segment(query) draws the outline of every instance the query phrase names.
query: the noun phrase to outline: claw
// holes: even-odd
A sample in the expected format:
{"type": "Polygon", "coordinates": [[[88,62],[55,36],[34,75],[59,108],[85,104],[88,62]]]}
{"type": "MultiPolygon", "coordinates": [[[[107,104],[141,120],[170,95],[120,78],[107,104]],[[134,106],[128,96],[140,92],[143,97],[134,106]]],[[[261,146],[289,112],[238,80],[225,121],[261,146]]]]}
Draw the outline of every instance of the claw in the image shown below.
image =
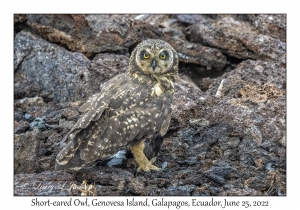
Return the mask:
{"type": "Polygon", "coordinates": [[[137,172],[139,172],[143,171],[147,173],[151,171],[148,169],[150,168],[146,167],[144,169],[140,167],[137,169],[137,172]]]}
{"type": "Polygon", "coordinates": [[[156,161],[156,158],[153,158],[149,161],[145,155],[143,151],[145,147],[144,142],[146,140],[142,140],[137,144],[130,147],[130,149],[135,158],[136,162],[137,162],[139,167],[138,166],[137,172],[142,172],[140,171],[149,172],[150,170],[159,171],[160,171],[160,168],[157,167],[152,164],[156,161]]]}
{"type": "Polygon", "coordinates": [[[156,157],[152,158],[149,162],[152,164],[155,163],[156,159],[156,157]]]}
{"type": "Polygon", "coordinates": [[[160,171],[161,169],[151,164],[155,162],[156,158],[151,159],[150,162],[149,160],[145,166],[144,164],[144,167],[139,166],[137,170],[137,172],[141,172],[142,171],[146,172],[150,172],[150,170],[156,171],[160,171]]]}
{"type": "Polygon", "coordinates": [[[153,165],[152,164],[149,168],[152,170],[156,171],[160,171],[161,169],[153,165]]]}
{"type": "Polygon", "coordinates": [[[145,169],[142,169],[140,166],[137,170],[137,172],[142,172],[140,171],[149,172],[151,171],[146,167],[145,169]]]}

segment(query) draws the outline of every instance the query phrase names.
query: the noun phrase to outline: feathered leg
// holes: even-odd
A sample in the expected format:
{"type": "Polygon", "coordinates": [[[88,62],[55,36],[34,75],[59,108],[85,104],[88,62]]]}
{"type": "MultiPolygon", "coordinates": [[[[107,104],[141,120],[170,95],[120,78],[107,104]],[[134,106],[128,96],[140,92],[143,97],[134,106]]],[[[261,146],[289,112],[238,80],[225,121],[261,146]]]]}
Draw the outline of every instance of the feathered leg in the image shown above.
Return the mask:
{"type": "Polygon", "coordinates": [[[135,159],[139,166],[138,171],[138,172],[142,170],[142,171],[147,172],[151,171],[150,170],[158,171],[161,169],[157,167],[153,165],[151,165],[155,162],[155,158],[154,158],[149,161],[145,155],[143,150],[144,150],[145,147],[144,142],[146,140],[143,140],[136,144],[130,147],[130,149],[135,158],[135,159]]]}

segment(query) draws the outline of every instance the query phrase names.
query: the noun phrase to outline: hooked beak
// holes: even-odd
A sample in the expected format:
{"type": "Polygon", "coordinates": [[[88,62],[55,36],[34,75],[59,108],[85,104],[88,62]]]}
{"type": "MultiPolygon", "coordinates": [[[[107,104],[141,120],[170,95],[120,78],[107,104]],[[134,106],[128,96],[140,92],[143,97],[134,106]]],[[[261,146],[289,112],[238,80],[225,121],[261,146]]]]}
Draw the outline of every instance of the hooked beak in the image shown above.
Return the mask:
{"type": "Polygon", "coordinates": [[[157,62],[154,58],[152,61],[152,65],[150,66],[152,66],[153,70],[155,70],[157,62]]]}

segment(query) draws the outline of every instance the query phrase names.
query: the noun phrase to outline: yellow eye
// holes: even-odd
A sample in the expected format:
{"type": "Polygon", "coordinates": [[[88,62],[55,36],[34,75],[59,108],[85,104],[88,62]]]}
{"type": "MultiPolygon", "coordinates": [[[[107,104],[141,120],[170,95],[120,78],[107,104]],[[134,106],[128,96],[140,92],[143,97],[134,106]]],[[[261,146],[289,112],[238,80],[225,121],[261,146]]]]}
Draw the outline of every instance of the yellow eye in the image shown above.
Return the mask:
{"type": "Polygon", "coordinates": [[[151,56],[150,55],[146,53],[142,56],[146,59],[147,59],[151,56]]]}
{"type": "Polygon", "coordinates": [[[166,57],[166,55],[165,54],[161,54],[160,57],[160,59],[164,60],[166,57]]]}

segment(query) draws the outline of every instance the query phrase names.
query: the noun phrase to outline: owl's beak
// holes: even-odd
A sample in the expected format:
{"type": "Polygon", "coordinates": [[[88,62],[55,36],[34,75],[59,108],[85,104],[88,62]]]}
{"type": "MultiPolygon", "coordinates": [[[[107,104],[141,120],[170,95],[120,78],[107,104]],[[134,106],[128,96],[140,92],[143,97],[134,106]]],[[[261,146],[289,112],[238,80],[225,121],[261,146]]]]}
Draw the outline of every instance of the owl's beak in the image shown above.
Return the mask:
{"type": "Polygon", "coordinates": [[[152,65],[150,66],[152,66],[153,70],[155,70],[157,62],[154,58],[152,61],[152,65]]]}

